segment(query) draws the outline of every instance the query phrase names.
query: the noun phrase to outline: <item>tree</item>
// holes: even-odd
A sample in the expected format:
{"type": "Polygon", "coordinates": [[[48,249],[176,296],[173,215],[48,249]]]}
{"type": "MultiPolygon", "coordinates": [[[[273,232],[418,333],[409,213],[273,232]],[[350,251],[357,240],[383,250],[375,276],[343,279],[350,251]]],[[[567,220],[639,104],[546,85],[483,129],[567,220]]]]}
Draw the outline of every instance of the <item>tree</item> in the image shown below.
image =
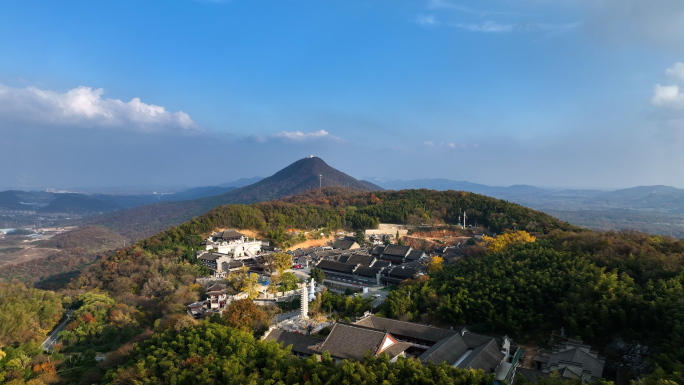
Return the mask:
{"type": "Polygon", "coordinates": [[[262,328],[267,327],[266,322],[266,313],[250,300],[248,298],[231,302],[223,313],[223,319],[226,324],[233,327],[247,331],[253,331],[262,328]]]}
{"type": "Polygon", "coordinates": [[[535,242],[536,238],[525,231],[519,231],[511,232],[499,235],[494,238],[484,235],[479,243],[480,246],[485,248],[491,252],[500,252],[513,245],[535,242]]]}
{"type": "Polygon", "coordinates": [[[232,286],[234,293],[238,293],[242,291],[244,286],[244,282],[248,277],[249,268],[247,266],[243,266],[238,269],[230,274],[228,278],[228,283],[232,286]]]}
{"type": "Polygon", "coordinates": [[[442,270],[443,266],[443,258],[439,256],[434,256],[430,258],[428,265],[428,272],[430,273],[434,273],[442,270]]]}
{"type": "Polygon", "coordinates": [[[280,275],[282,275],[284,271],[292,267],[292,256],[286,253],[280,252],[270,254],[265,257],[265,262],[272,272],[274,270],[280,275]]]}
{"type": "Polygon", "coordinates": [[[363,230],[357,230],[355,234],[355,240],[360,246],[364,246],[366,244],[366,240],[365,231],[363,230]]]}
{"type": "Polygon", "coordinates": [[[299,279],[293,274],[288,272],[281,275],[280,279],[280,283],[279,290],[283,292],[297,289],[299,281],[299,279]]]}
{"type": "Polygon", "coordinates": [[[258,278],[258,274],[252,273],[244,279],[242,287],[242,291],[247,293],[250,301],[258,296],[258,285],[259,287],[258,278]]]}
{"type": "Polygon", "coordinates": [[[267,290],[268,293],[272,294],[276,294],[278,291],[278,289],[280,281],[280,277],[278,276],[271,276],[271,277],[267,290]]]}
{"type": "Polygon", "coordinates": [[[310,275],[318,284],[322,284],[325,279],[325,273],[319,268],[315,267],[310,270],[310,275]]]}

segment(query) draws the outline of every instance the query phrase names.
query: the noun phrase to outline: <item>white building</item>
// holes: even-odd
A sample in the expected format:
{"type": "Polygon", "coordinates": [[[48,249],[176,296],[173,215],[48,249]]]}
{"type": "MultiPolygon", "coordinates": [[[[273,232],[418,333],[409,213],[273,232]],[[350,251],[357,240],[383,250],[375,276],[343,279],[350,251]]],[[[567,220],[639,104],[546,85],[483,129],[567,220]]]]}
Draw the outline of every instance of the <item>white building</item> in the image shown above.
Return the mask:
{"type": "Polygon", "coordinates": [[[204,243],[205,250],[214,250],[214,252],[231,256],[235,259],[242,259],[254,257],[261,253],[262,242],[255,239],[250,241],[248,237],[234,230],[228,230],[226,231],[216,233],[206,239],[204,243]]]}

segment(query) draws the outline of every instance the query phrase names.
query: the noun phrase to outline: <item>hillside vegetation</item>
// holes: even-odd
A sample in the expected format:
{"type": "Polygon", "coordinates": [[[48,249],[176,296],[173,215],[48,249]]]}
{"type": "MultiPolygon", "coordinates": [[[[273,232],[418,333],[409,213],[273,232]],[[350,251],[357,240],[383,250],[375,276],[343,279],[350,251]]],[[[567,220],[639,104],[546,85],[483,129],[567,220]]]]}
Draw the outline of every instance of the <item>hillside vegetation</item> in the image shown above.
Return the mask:
{"type": "Polygon", "coordinates": [[[41,243],[41,247],[48,248],[55,248],[65,250],[83,251],[92,252],[102,252],[125,246],[124,245],[125,238],[117,233],[103,226],[88,226],[77,229],[57,235],[41,243]]]}
{"type": "Polygon", "coordinates": [[[652,361],[671,371],[681,371],[684,360],[684,331],[681,321],[684,317],[684,262],[681,251],[684,244],[673,239],[634,233],[572,233],[556,232],[544,239],[467,259],[431,275],[428,281],[408,281],[388,296],[384,310],[387,316],[414,321],[429,320],[450,325],[468,324],[478,331],[493,331],[527,339],[542,337],[552,330],[564,327],[571,334],[597,346],[604,346],[616,337],[639,341],[653,349],[652,361]]]}
{"type": "Polygon", "coordinates": [[[61,296],[52,292],[34,289],[21,284],[0,284],[0,347],[17,345],[29,342],[42,340],[45,336],[58,322],[63,312],[61,296]]]}
{"type": "Polygon", "coordinates": [[[196,277],[207,272],[197,262],[195,252],[203,238],[219,228],[257,229],[276,245],[285,247],[291,239],[286,230],[290,228],[307,229],[326,228],[363,229],[373,227],[381,221],[390,221],[404,214],[408,217],[417,210],[431,209],[447,220],[466,207],[470,207],[483,224],[490,224],[497,229],[505,224],[520,222],[522,227],[543,231],[558,227],[562,228],[571,227],[550,217],[516,205],[475,194],[421,190],[390,193],[348,195],[344,190],[340,195],[332,191],[325,191],[327,198],[319,202],[306,196],[294,197],[293,201],[303,200],[310,203],[267,202],[249,205],[228,205],[217,208],[195,219],[138,242],[132,246],[118,251],[108,258],[91,266],[69,285],[71,290],[84,290],[97,289],[109,292],[114,300],[135,306],[142,306],[146,315],[154,319],[183,310],[183,305],[197,299],[197,293],[190,286],[196,277]]]}
{"type": "Polygon", "coordinates": [[[170,227],[191,219],[219,206],[229,204],[247,204],[272,200],[304,192],[318,187],[319,183],[326,188],[336,186],[350,189],[356,193],[366,191],[381,190],[381,188],[365,181],[359,181],[348,175],[331,167],[318,157],[301,159],[272,175],[253,184],[239,188],[220,195],[180,202],[162,203],[140,207],[108,214],[92,219],[88,223],[103,225],[114,230],[130,239],[137,240],[150,236],[170,227]],[[319,181],[319,175],[324,176],[319,181]]]}
{"type": "Polygon", "coordinates": [[[416,383],[491,383],[493,379],[476,372],[463,372],[444,366],[424,366],[408,360],[389,365],[382,357],[336,365],[326,360],[322,364],[290,357],[285,350],[223,325],[216,319],[197,325],[185,316],[185,305],[200,298],[202,288],[193,281],[208,272],[194,256],[203,238],[220,227],[256,230],[280,247],[292,241],[288,229],[336,229],[360,230],[376,226],[379,222],[456,224],[465,209],[469,222],[488,227],[492,232],[512,234],[476,247],[475,255],[418,281],[406,281],[390,293],[383,311],[388,316],[449,326],[469,324],[474,330],[507,333],[524,342],[564,326],[570,334],[600,346],[616,335],[651,346],[651,359],[667,371],[657,372],[658,378],[675,378],[683,359],[684,278],[681,241],[632,233],[598,234],[582,230],[543,214],[508,202],[464,192],[416,190],[356,193],[340,188],[326,188],[271,202],[220,206],[192,220],[121,249],[94,263],[69,283],[66,293],[83,306],[64,334],[64,349],[76,351],[99,348],[113,349],[122,344],[111,361],[86,375],[110,383],[195,383],[199,382],[310,383],[404,383],[408,377],[416,383]],[[155,329],[152,338],[133,347],[132,342],[148,338],[148,329],[155,329]],[[523,230],[535,236],[513,236],[523,230]]]}
{"type": "Polygon", "coordinates": [[[249,333],[214,323],[206,322],[197,327],[171,328],[157,332],[151,339],[138,345],[125,365],[116,370],[108,372],[103,382],[107,384],[208,384],[212,383],[231,384],[403,384],[409,382],[415,384],[458,384],[462,385],[493,384],[493,374],[486,375],[481,371],[462,370],[446,365],[422,365],[419,361],[402,359],[395,363],[390,363],[387,355],[368,357],[361,362],[346,361],[336,365],[328,354],[324,354],[321,363],[312,358],[304,360],[289,355],[289,349],[282,348],[277,343],[257,340],[249,333]]]}
{"type": "Polygon", "coordinates": [[[0,281],[10,282],[17,281],[29,284],[33,284],[38,288],[54,290],[62,287],[72,279],[77,276],[82,269],[92,264],[106,252],[124,246],[125,238],[113,231],[101,226],[88,226],[82,228],[59,234],[50,239],[44,241],[40,244],[40,248],[53,249],[47,257],[8,265],[0,267],[0,281]]]}

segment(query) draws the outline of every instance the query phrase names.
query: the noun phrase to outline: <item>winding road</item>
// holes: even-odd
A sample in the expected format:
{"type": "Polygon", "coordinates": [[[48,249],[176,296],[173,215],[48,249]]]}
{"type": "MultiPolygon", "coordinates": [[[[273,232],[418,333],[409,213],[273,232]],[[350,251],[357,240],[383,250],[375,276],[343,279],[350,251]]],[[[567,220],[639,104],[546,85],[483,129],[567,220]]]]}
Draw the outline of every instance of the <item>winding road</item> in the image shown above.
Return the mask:
{"type": "Polygon", "coordinates": [[[70,316],[73,312],[73,310],[66,310],[65,314],[67,318],[53,331],[43,343],[42,346],[43,350],[48,350],[58,341],[60,332],[63,331],[67,324],[70,320],[70,316]]]}

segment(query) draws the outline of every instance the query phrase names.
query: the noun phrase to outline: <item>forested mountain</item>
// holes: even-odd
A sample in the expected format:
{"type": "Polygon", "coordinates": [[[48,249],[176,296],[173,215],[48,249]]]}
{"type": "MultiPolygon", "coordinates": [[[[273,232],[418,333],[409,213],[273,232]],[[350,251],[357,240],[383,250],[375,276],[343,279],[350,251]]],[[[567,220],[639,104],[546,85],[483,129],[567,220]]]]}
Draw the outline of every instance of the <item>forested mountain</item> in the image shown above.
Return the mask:
{"type": "Polygon", "coordinates": [[[377,186],[371,187],[367,184],[359,181],[350,176],[331,167],[318,157],[311,157],[298,160],[275,174],[256,183],[236,190],[231,193],[232,203],[251,203],[272,200],[318,188],[319,184],[324,187],[342,187],[365,191],[383,190],[377,186]]]}
{"type": "Polygon", "coordinates": [[[684,237],[684,190],[669,186],[641,186],[611,191],[568,189],[547,189],[524,185],[504,186],[490,186],[462,181],[456,181],[445,179],[419,179],[421,180],[376,182],[383,187],[396,190],[425,188],[439,190],[459,190],[478,193],[513,202],[542,211],[575,225],[598,230],[634,230],[656,234],[673,236],[679,238],[684,237]]]}
{"type": "Polygon", "coordinates": [[[125,236],[132,239],[138,239],[152,235],[169,227],[176,225],[208,211],[216,207],[227,204],[246,204],[276,199],[313,189],[318,188],[319,182],[324,187],[337,186],[359,191],[366,191],[381,190],[381,188],[365,182],[361,182],[329,166],[320,158],[314,157],[299,160],[269,177],[265,178],[254,184],[239,188],[221,195],[179,202],[165,203],[139,207],[109,214],[93,219],[88,223],[100,224],[111,228],[125,236]]]}
{"type": "MultiPolygon", "coordinates": [[[[467,192],[416,190],[359,193],[335,187],[313,190],[278,201],[218,207],[190,221],[157,234],[95,262],[70,283],[66,291],[75,305],[83,304],[64,334],[64,350],[79,351],[95,348],[116,349],[98,370],[94,364],[81,364],[71,377],[110,383],[187,383],[191,381],[242,382],[266,383],[270,380],[297,383],[316,378],[319,383],[362,383],[401,383],[410,377],[421,383],[491,383],[492,378],[440,366],[424,366],[407,360],[388,365],[382,357],[340,364],[292,359],[280,347],[254,339],[250,334],[224,326],[224,320],[214,319],[198,325],[186,316],[184,305],[200,298],[200,286],[193,281],[207,271],[196,262],[195,253],[203,237],[220,228],[255,229],[277,245],[286,245],[291,239],[287,229],[338,228],[358,230],[375,226],[378,222],[419,223],[459,223],[464,210],[469,224],[476,222],[499,234],[525,230],[536,233],[522,245],[478,244],[472,257],[416,281],[406,281],[389,294],[383,313],[396,318],[434,323],[447,327],[468,324],[471,330],[506,333],[520,341],[547,337],[550,330],[565,327],[568,332],[600,347],[615,337],[649,345],[647,358],[667,371],[657,371],[654,377],[676,380],[684,357],[682,331],[684,245],[674,239],[634,233],[597,233],[581,230],[542,213],[511,203],[467,192]],[[231,367],[231,378],[225,378],[225,367],[231,367]],[[134,347],[131,342],[149,339],[134,347]]],[[[547,383],[560,383],[552,378],[547,383]]]]}
{"type": "Polygon", "coordinates": [[[90,302],[97,298],[98,309],[82,313],[66,335],[65,349],[77,350],[95,346],[110,346],[112,339],[124,343],[133,336],[121,337],[124,330],[142,330],[157,323],[153,339],[138,347],[124,366],[108,373],[104,380],[116,383],[167,375],[166,380],[184,383],[196,369],[209,379],[240,382],[242,372],[257,383],[272,378],[282,378],[287,383],[300,383],[315,373],[323,383],[336,383],[347,378],[366,378],[366,373],[376,373],[379,382],[402,383],[406,376],[425,378],[424,384],[439,380],[444,383],[491,383],[491,378],[442,366],[423,366],[416,362],[403,362],[387,366],[381,357],[353,364],[315,366],[307,361],[294,361],[283,351],[271,344],[255,341],[247,334],[216,325],[195,326],[183,318],[184,305],[200,298],[199,286],[193,283],[195,278],[207,273],[205,268],[197,264],[195,253],[202,239],[216,229],[230,227],[257,230],[276,245],[286,245],[293,237],[286,231],[291,228],[311,229],[316,228],[357,230],[375,226],[381,221],[412,220],[428,212],[438,221],[456,220],[465,206],[479,222],[497,229],[520,222],[522,227],[544,232],[562,228],[574,228],[548,216],[517,205],[475,194],[455,192],[416,191],[360,193],[341,188],[325,188],[288,198],[288,202],[275,201],[243,205],[227,205],[216,208],[199,217],[120,250],[86,269],[68,285],[68,292],[90,302]],[[217,339],[208,338],[202,342],[203,358],[201,362],[188,355],[195,351],[193,345],[174,348],[175,353],[170,357],[165,350],[178,339],[202,337],[206,333],[217,339]],[[229,352],[248,351],[271,357],[268,370],[253,360],[254,355],[236,356],[225,352],[230,347],[229,352]],[[240,358],[239,366],[233,366],[235,380],[227,380],[219,369],[227,365],[238,365],[233,358],[240,358]],[[274,367],[291,367],[287,381],[274,367]],[[84,292],[109,293],[105,298],[98,294],[82,298],[84,292]],[[151,357],[158,353],[165,357],[151,357]]]}

